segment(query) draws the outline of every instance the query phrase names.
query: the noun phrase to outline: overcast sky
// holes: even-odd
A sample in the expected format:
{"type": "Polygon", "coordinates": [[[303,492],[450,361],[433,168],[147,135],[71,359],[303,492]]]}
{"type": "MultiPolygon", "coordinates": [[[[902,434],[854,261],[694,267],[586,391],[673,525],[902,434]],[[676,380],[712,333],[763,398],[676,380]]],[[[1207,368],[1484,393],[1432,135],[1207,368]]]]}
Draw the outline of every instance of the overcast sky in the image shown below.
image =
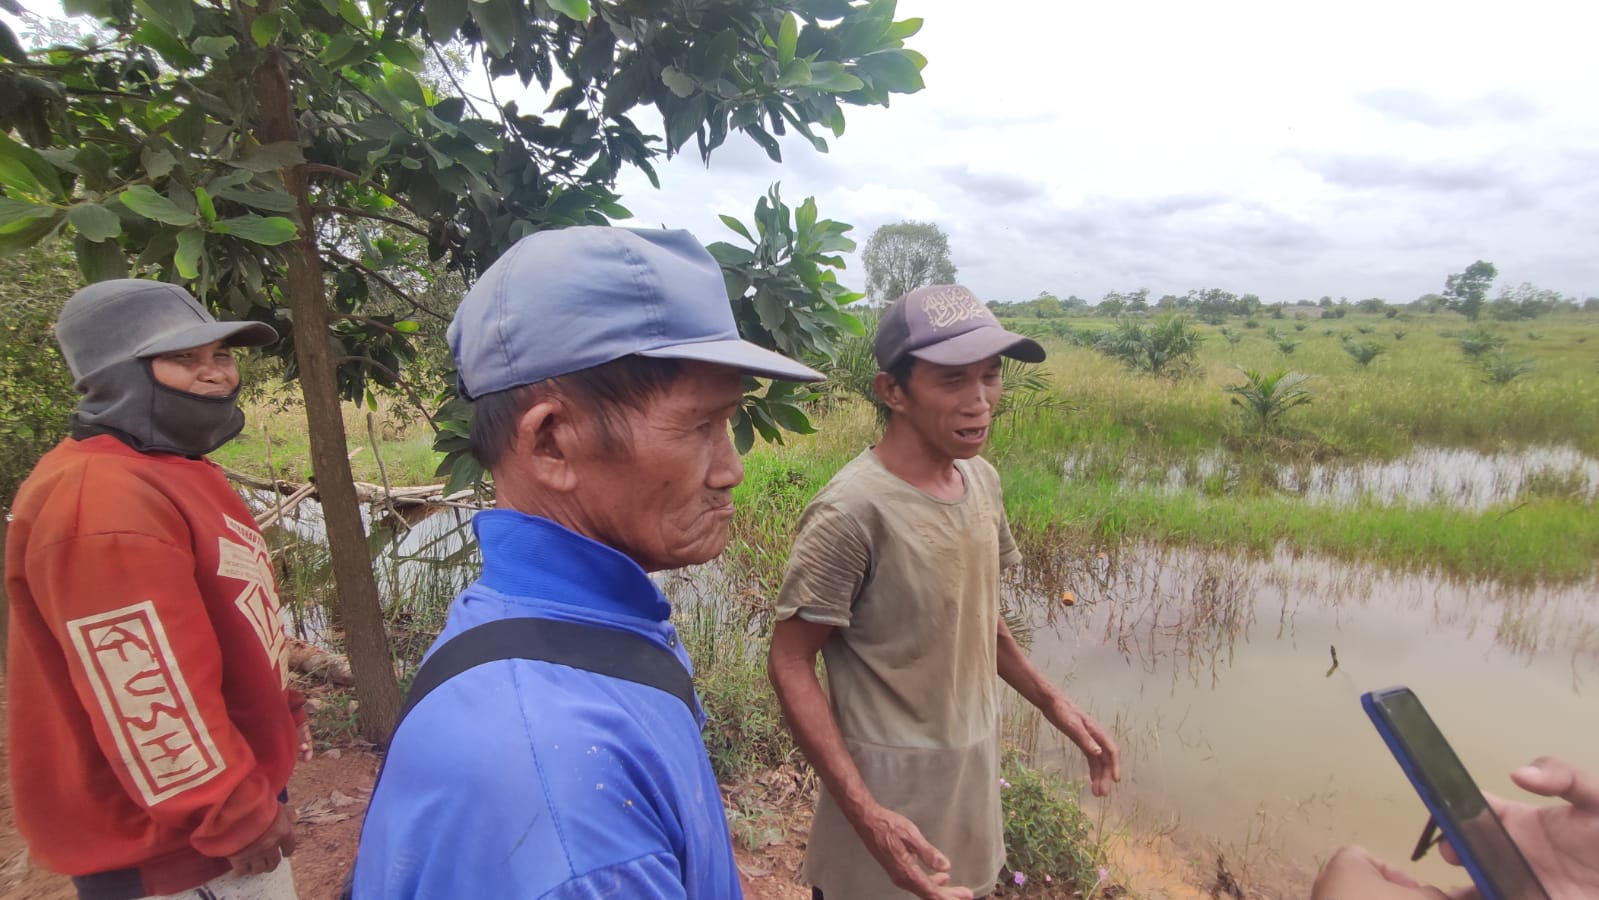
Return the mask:
{"type": "MultiPolygon", "coordinates": [[[[1044,291],[1096,300],[1107,291],[1148,287],[1155,296],[1206,287],[1257,293],[1269,302],[1325,295],[1406,300],[1442,289],[1445,277],[1482,257],[1498,265],[1502,284],[1528,281],[1575,296],[1599,295],[1599,113],[1593,43],[1599,6],[1585,0],[1513,3],[1405,2],[970,2],[900,0],[899,16],[926,19],[909,45],[928,56],[924,92],[895,98],[890,109],[847,107],[848,129],[825,156],[790,140],[780,167],[747,139],[733,135],[705,169],[694,152],[661,166],[662,190],[628,174],[620,189],[638,224],[688,227],[706,241],[736,239],[715,218],[722,211],[749,220],[757,197],[774,180],[793,204],[814,194],[823,216],[852,222],[860,245],[880,225],[908,218],[936,221],[949,235],[960,279],[986,299],[1025,299],[1044,291]]],[[[859,289],[865,278],[853,256],[843,280],[859,289]]]]}
{"type": "MultiPolygon", "coordinates": [[[[906,219],[933,220],[949,235],[960,279],[986,299],[1024,300],[1044,291],[1096,300],[1109,290],[1150,289],[1154,297],[1212,286],[1273,301],[1321,297],[1414,299],[1481,257],[1497,264],[1501,285],[1528,282],[1578,297],[1599,295],[1599,108],[1594,46],[1599,7],[1593,0],[1257,2],[1110,2],[900,0],[899,17],[926,20],[908,45],[928,56],[924,92],[894,98],[891,109],[847,107],[848,129],[826,155],[790,138],[779,166],[743,135],[732,135],[705,169],[694,152],[660,165],[661,191],[630,171],[619,186],[636,224],[691,228],[703,241],[738,240],[717,220],[717,212],[750,220],[756,198],[776,180],[792,205],[815,195],[823,216],[853,223],[861,246],[877,226],[906,219]]],[[[843,281],[859,290],[866,279],[853,255],[843,281]]],[[[30,7],[59,9],[54,0],[27,0],[30,7]]],[[[660,125],[647,110],[639,124],[660,125]]]]}

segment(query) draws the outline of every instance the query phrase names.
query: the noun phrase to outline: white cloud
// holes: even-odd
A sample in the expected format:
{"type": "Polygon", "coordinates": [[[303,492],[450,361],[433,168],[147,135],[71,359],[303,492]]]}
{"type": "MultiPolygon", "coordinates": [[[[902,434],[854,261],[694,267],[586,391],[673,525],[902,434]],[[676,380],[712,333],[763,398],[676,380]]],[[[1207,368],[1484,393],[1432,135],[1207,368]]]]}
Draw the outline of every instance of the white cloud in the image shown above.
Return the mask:
{"type": "Polygon", "coordinates": [[[1599,7],[1553,0],[1520,4],[1356,1],[1330,6],[1265,2],[1077,4],[1018,3],[997,12],[947,0],[900,0],[899,16],[926,18],[925,29],[909,43],[929,58],[925,92],[894,99],[891,109],[848,108],[849,128],[826,157],[790,141],[781,168],[728,143],[706,171],[695,158],[663,166],[663,192],[626,182],[631,205],[664,210],[709,240],[722,239],[714,211],[744,215],[768,183],[782,179],[785,198],[817,196],[823,215],[854,222],[862,244],[873,228],[901,218],[933,219],[949,234],[961,278],[987,298],[1030,297],[1042,290],[1096,298],[1108,290],[1148,286],[1156,294],[1213,286],[1275,298],[1376,295],[1402,300],[1441,288],[1445,276],[1479,258],[1495,260],[1506,282],[1530,281],[1576,295],[1599,294],[1599,188],[1590,175],[1599,159],[1599,111],[1592,103],[1587,38],[1599,24],[1599,7]]]}

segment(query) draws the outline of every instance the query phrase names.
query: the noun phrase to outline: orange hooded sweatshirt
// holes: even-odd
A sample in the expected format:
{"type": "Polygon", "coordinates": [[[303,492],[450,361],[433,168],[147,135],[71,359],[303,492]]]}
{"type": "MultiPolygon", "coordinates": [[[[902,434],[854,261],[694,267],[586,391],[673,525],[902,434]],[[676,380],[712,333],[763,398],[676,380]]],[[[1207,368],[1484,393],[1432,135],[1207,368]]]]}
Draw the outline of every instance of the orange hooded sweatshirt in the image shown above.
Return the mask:
{"type": "Polygon", "coordinates": [[[286,640],[268,551],[251,515],[215,465],[203,459],[136,451],[110,435],[66,440],[43,457],[17,494],[6,546],[6,586],[11,607],[7,682],[11,786],[18,826],[38,863],[71,876],[134,869],[148,895],[186,891],[229,870],[227,859],[260,837],[273,821],[294,763],[304,698],[287,687],[286,640]]]}

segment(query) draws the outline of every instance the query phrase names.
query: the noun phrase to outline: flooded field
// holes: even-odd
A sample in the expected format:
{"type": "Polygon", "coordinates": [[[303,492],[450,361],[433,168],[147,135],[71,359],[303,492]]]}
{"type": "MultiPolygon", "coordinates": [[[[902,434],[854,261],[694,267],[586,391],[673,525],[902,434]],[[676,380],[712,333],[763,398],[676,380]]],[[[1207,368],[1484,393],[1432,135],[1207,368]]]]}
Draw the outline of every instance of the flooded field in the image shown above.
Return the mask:
{"type": "Polygon", "coordinates": [[[1599,461],[1568,447],[1539,447],[1489,454],[1467,448],[1419,448],[1403,458],[1381,461],[1300,463],[1291,465],[1247,466],[1224,450],[1212,450],[1175,465],[1129,457],[1071,456],[1062,464],[1065,477],[1113,477],[1119,481],[1159,485],[1167,490],[1227,493],[1248,489],[1290,494],[1314,503],[1428,504],[1475,510],[1536,497],[1556,496],[1591,501],[1599,498],[1599,461]]]}
{"type": "MultiPolygon", "coordinates": [[[[1233,873],[1262,896],[1302,896],[1319,862],[1336,846],[1356,840],[1398,863],[1407,857],[1427,815],[1360,707],[1361,692],[1404,683],[1416,691],[1485,789],[1514,795],[1507,772],[1541,754],[1557,754],[1599,771],[1599,578],[1557,587],[1510,588],[1490,581],[1461,581],[1283,554],[1267,559],[1128,545],[1114,552],[1041,560],[1008,590],[1007,600],[1030,625],[1030,653],[1051,677],[1117,735],[1125,752],[1124,781],[1106,807],[1084,794],[1085,808],[1129,844],[1161,834],[1205,877],[1222,853],[1233,873]]],[[[394,634],[418,653],[442,624],[448,601],[479,571],[468,511],[446,510],[409,525],[371,522],[374,565],[394,634]]],[[[712,566],[659,576],[683,618],[744,621],[764,604],[724,570],[712,566]]],[[[292,595],[312,599],[327,587],[319,509],[307,504],[276,527],[292,595]]],[[[1074,777],[1084,774],[1077,754],[1018,713],[1010,730],[1044,762],[1074,777]]],[[[320,602],[300,602],[284,613],[295,633],[319,641],[328,626],[320,602]]],[[[1423,877],[1457,884],[1460,876],[1433,856],[1412,869],[1423,877]]],[[[759,652],[753,641],[726,652],[759,652]]]]}
{"type": "MultiPolygon", "coordinates": [[[[1414,688],[1484,789],[1514,795],[1507,772],[1547,752],[1599,770],[1599,581],[1554,589],[1510,590],[1488,582],[1452,582],[1421,575],[1392,575],[1317,559],[1281,557],[1261,562],[1153,548],[1131,548],[1113,555],[1058,561],[1055,569],[1014,594],[1033,626],[1032,656],[1102,722],[1113,723],[1126,755],[1124,782],[1106,811],[1132,835],[1167,834],[1208,873],[1221,852],[1241,879],[1269,895],[1302,896],[1320,860],[1341,843],[1357,841],[1398,863],[1408,857],[1427,814],[1360,707],[1361,692],[1402,683],[1414,688]]],[[[1042,756],[1073,776],[1083,772],[1075,751],[1044,735],[1037,742],[1042,756]]],[[[1461,878],[1433,855],[1412,870],[1450,885],[1461,878]]]]}

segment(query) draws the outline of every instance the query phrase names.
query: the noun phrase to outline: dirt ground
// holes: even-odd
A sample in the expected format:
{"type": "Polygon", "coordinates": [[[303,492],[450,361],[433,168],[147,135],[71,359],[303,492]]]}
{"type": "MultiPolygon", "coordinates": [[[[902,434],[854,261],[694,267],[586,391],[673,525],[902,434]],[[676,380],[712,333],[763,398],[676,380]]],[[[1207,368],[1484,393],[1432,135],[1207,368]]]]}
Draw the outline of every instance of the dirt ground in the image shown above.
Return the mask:
{"type": "MultiPolygon", "coordinates": [[[[336,897],[355,854],[362,820],[380,762],[370,749],[358,745],[320,749],[313,761],[299,763],[288,787],[296,815],[298,848],[292,858],[296,886],[301,900],[329,900],[336,897]]],[[[773,771],[736,790],[754,790],[768,806],[781,810],[782,826],[769,845],[753,852],[737,845],[736,856],[746,900],[809,900],[810,892],[798,876],[809,826],[810,795],[803,779],[787,769],[773,771]]],[[[1124,842],[1113,848],[1110,863],[1120,890],[1100,895],[1179,900],[1216,896],[1196,886],[1207,880],[1183,860],[1183,855],[1157,842],[1124,842]]],[[[3,746],[4,734],[0,729],[0,900],[76,900],[69,879],[32,865],[24,843],[16,829],[8,776],[9,754],[3,746]]],[[[0,679],[0,719],[4,718],[3,679],[0,679]]],[[[1029,886],[1028,895],[1039,896],[1035,886],[1029,886]]]]}
{"type": "MultiPolygon", "coordinates": [[[[357,847],[360,824],[377,770],[377,758],[363,749],[341,748],[299,765],[290,783],[290,797],[296,809],[298,847],[292,858],[296,886],[301,900],[329,900],[336,896],[357,847]]],[[[16,830],[7,778],[0,799],[0,898],[20,900],[76,900],[68,879],[29,864],[26,848],[16,830]]],[[[769,848],[758,857],[739,847],[738,864],[748,900],[808,900],[810,892],[796,881],[804,832],[802,828],[793,842],[769,848]]]]}

